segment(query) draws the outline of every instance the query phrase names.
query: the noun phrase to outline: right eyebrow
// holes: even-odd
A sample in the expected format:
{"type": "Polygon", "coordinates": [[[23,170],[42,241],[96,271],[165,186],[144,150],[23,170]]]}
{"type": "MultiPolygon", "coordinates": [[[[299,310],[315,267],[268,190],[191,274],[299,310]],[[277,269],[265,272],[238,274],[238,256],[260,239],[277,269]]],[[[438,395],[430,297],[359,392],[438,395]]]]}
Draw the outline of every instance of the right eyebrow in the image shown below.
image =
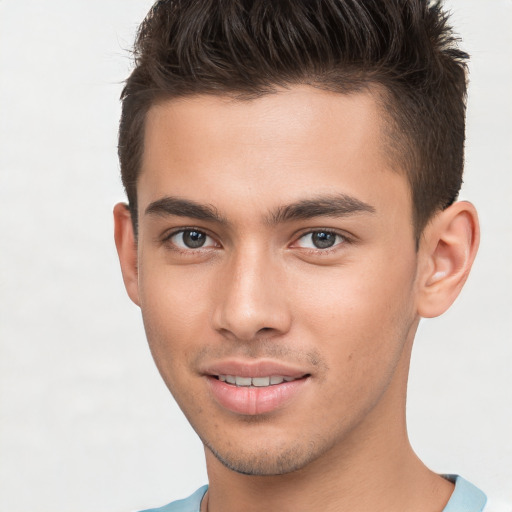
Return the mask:
{"type": "Polygon", "coordinates": [[[145,215],[169,216],[167,215],[186,217],[215,222],[227,225],[227,221],[221,216],[216,208],[212,205],[204,204],[200,204],[194,201],[170,196],[166,196],[151,203],[145,210],[145,215]]]}

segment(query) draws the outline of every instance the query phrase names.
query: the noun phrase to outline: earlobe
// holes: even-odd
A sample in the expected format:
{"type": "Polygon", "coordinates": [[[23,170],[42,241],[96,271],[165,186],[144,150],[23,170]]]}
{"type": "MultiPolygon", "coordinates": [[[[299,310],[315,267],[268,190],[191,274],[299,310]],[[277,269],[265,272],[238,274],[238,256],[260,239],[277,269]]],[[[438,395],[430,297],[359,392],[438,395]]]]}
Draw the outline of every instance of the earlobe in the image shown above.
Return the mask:
{"type": "Polygon", "coordinates": [[[418,314],[423,317],[436,317],[445,312],[452,304],[460,292],[467,278],[477,252],[479,241],[479,230],[478,217],[474,207],[470,202],[462,201],[453,204],[435,216],[424,231],[419,250],[422,263],[420,272],[418,276],[418,314]]]}
{"type": "Polygon", "coordinates": [[[138,284],[138,272],[137,249],[130,212],[126,204],[122,203],[117,203],[114,208],[114,236],[121,267],[124,282],[128,295],[135,304],[140,305],[139,301],[138,284]]]}

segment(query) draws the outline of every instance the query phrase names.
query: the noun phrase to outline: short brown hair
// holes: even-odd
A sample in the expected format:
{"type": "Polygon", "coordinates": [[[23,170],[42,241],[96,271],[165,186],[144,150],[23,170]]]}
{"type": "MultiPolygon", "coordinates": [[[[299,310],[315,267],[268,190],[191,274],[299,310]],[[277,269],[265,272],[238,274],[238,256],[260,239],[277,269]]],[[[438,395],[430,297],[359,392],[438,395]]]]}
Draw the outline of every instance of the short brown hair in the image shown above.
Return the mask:
{"type": "Polygon", "coordinates": [[[119,131],[119,155],[122,178],[136,230],[137,204],[136,185],[142,159],[145,117],[149,108],[158,100],[200,94],[233,95],[241,100],[254,98],[292,84],[304,84],[348,94],[377,84],[384,93],[384,105],[391,121],[388,136],[395,157],[408,178],[412,192],[414,227],[418,238],[431,215],[455,202],[462,182],[464,151],[467,54],[461,51],[439,1],[415,0],[161,0],[154,5],[140,27],[135,44],[135,66],[122,92],[122,112],[119,131]]]}

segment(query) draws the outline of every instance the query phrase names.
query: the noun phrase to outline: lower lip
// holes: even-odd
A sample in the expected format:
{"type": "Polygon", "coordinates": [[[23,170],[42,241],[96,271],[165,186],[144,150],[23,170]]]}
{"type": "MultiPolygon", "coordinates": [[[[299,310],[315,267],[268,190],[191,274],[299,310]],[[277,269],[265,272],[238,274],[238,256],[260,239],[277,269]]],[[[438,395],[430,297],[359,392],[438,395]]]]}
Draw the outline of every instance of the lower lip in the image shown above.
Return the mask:
{"type": "Polygon", "coordinates": [[[232,412],[245,415],[258,415],[272,412],[283,407],[291,400],[295,397],[309,379],[303,378],[292,381],[265,387],[247,387],[231,385],[214,377],[208,376],[207,379],[212,393],[217,402],[224,408],[232,412]]]}

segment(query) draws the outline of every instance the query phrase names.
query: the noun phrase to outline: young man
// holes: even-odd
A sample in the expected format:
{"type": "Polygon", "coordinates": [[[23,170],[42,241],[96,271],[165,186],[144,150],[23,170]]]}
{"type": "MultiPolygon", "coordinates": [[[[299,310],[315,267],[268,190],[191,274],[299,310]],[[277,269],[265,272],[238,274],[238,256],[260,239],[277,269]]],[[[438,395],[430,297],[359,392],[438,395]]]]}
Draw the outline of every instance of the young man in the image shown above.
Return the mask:
{"type": "Polygon", "coordinates": [[[420,318],[438,316],[449,308],[465,282],[477,250],[479,235],[476,211],[469,202],[455,202],[462,180],[467,55],[458,49],[441,7],[421,0],[207,1],[158,1],[142,25],[136,44],[136,66],[125,87],[119,138],[121,169],[129,203],[115,206],[115,236],[128,295],[141,309],[150,348],[162,377],[205,446],[209,483],[189,498],[158,510],[168,511],[366,511],[483,511],[485,495],[461,477],[436,475],[419,460],[409,444],[405,422],[406,385],[413,340],[420,318]]]}

